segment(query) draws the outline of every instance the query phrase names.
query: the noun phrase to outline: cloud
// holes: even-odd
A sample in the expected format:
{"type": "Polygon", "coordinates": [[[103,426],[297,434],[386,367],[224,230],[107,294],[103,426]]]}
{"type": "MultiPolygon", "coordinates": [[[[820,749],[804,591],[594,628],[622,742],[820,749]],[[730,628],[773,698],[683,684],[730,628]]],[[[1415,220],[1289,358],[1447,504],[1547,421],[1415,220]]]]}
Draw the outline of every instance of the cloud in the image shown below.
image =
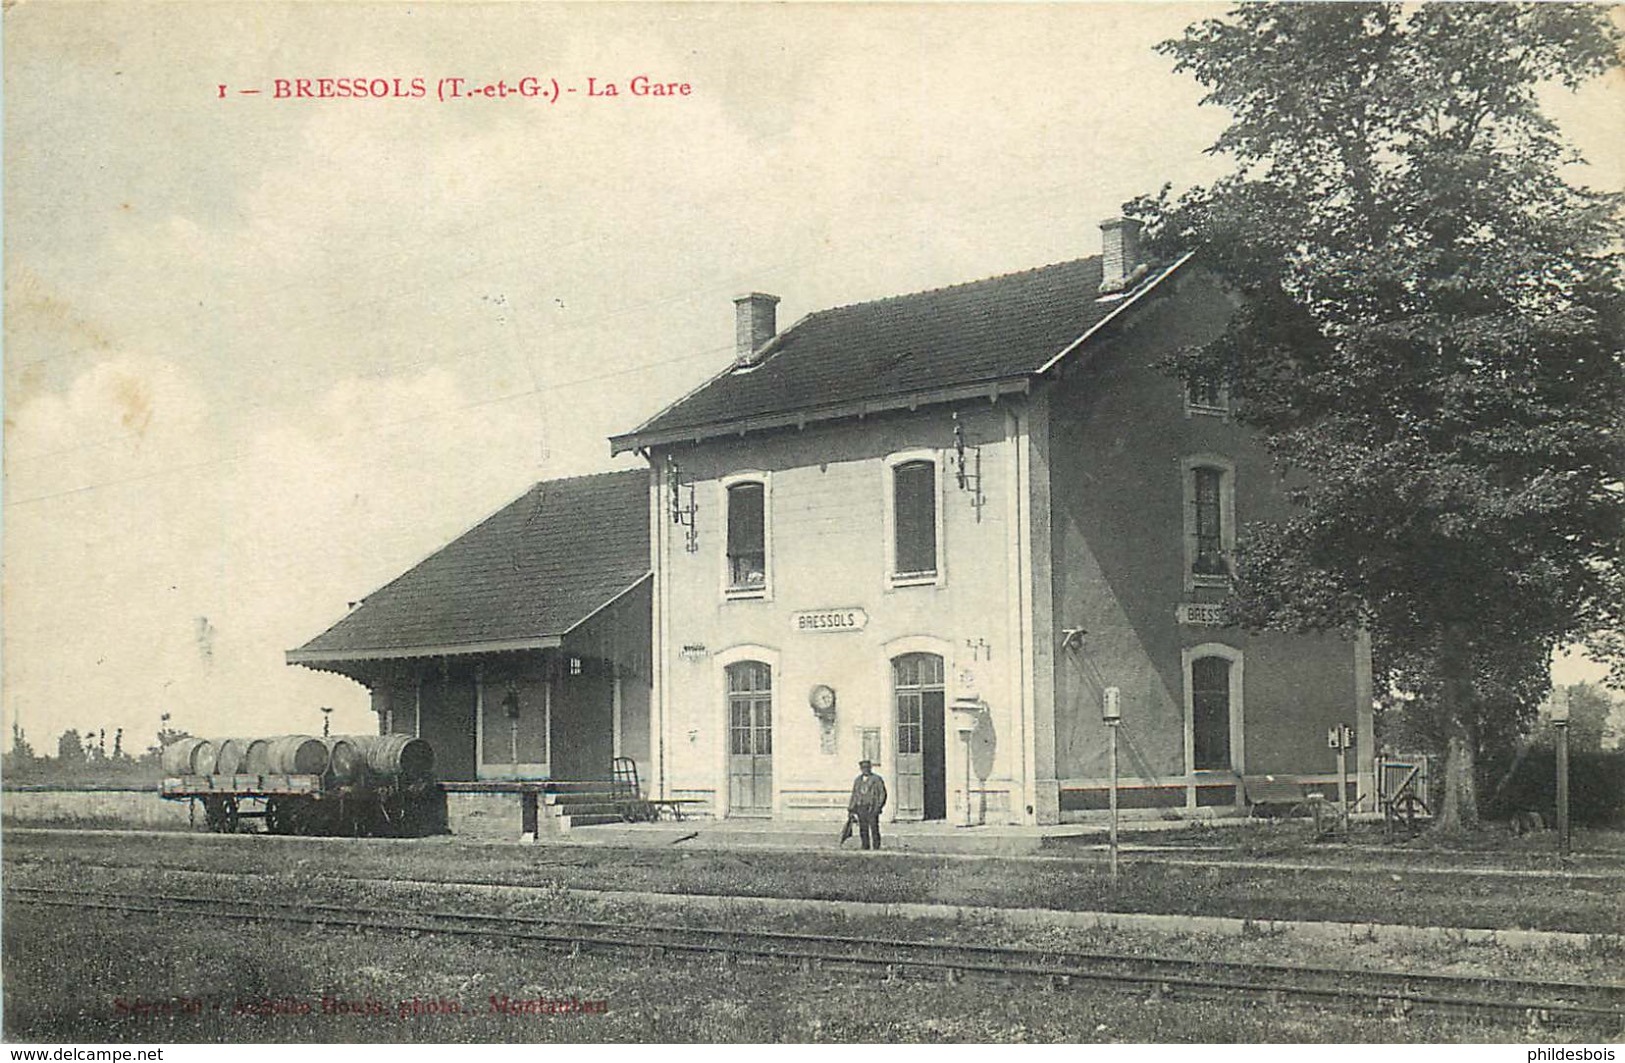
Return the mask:
{"type": "Polygon", "coordinates": [[[196,433],[207,412],[207,402],[189,374],[173,361],[150,355],[122,353],[96,361],[78,375],[64,393],[38,392],[17,404],[8,424],[7,445],[8,495],[11,503],[101,483],[135,480],[175,464],[197,461],[196,433]]]}
{"type": "MultiPolygon", "coordinates": [[[[312,398],[307,417],[262,415],[256,422],[217,426],[188,375],[158,359],[121,356],[89,367],[60,395],[38,396],[18,409],[14,434],[19,449],[37,456],[99,433],[116,438],[95,448],[102,461],[80,461],[73,474],[81,491],[12,507],[7,530],[6,708],[42,738],[67,726],[124,726],[133,737],[150,734],[161,711],[195,733],[270,732],[319,726],[318,705],[337,705],[339,727],[369,727],[364,690],[345,679],[286,666],[281,655],[343,616],[346,604],[387,581],[522,491],[536,471],[537,433],[533,407],[522,401],[489,403],[440,367],[397,378],[346,377],[312,398]]],[[[32,491],[49,488],[49,477],[36,472],[32,491]]]]}

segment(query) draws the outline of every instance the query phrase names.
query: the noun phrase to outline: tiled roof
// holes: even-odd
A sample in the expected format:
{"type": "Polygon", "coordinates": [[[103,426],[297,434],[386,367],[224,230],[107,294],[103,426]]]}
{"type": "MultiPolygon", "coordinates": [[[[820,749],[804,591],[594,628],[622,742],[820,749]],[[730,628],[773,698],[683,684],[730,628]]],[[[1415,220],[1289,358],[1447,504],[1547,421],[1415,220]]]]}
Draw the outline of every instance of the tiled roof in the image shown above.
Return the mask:
{"type": "Polygon", "coordinates": [[[1096,256],[934,290],[815,312],[775,338],[758,364],[746,371],[727,370],[628,434],[611,441],[615,450],[683,438],[692,429],[695,436],[773,415],[847,408],[869,401],[1029,377],[1171,270],[1155,270],[1129,297],[1101,300],[1097,295],[1102,277],[1101,258],[1096,256]]]}
{"type": "Polygon", "coordinates": [[[411,656],[415,651],[521,647],[561,635],[649,574],[649,472],[638,469],[544,482],[371,595],[327,631],[287,655],[291,663],[411,656]]]}

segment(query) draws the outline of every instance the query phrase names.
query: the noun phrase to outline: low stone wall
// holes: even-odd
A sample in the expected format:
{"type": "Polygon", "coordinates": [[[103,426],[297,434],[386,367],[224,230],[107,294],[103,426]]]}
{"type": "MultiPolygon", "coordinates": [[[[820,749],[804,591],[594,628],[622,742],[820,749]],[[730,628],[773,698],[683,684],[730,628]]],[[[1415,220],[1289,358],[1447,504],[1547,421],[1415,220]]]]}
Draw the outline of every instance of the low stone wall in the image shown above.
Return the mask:
{"type": "MultiPolygon", "coordinates": [[[[30,789],[0,790],[0,818],[6,825],[96,828],[123,827],[170,830],[192,829],[188,801],[163,800],[153,788],[107,789],[30,789]]],[[[199,809],[198,820],[201,829],[201,813],[199,809]]]]}
{"type": "Polygon", "coordinates": [[[447,807],[447,825],[453,836],[493,840],[518,841],[523,833],[521,799],[518,793],[504,793],[451,792],[446,795],[447,807]]]}
{"type": "MultiPolygon", "coordinates": [[[[52,789],[33,787],[0,791],[0,821],[9,826],[29,827],[104,828],[127,828],[169,830],[204,830],[201,807],[193,823],[187,800],[164,800],[151,788],[52,789]]],[[[519,841],[523,832],[521,797],[515,793],[452,792],[446,795],[447,824],[452,835],[486,840],[519,841]]],[[[543,812],[538,825],[544,836],[557,831],[557,824],[543,812]]]]}

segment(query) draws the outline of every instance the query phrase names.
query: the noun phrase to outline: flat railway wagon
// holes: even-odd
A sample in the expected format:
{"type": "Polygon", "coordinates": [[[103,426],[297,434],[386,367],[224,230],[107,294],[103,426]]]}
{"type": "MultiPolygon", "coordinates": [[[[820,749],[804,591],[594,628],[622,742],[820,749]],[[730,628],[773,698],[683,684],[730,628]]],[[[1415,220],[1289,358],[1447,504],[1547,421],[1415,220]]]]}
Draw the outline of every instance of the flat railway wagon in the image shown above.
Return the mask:
{"type": "Polygon", "coordinates": [[[434,779],[434,750],[427,741],[408,735],[313,736],[290,735],[251,739],[181,739],[164,749],[161,798],[191,803],[194,814],[201,807],[206,828],[219,833],[239,833],[249,821],[260,821],[266,833],[339,836],[421,836],[445,831],[445,799],[434,779]]]}

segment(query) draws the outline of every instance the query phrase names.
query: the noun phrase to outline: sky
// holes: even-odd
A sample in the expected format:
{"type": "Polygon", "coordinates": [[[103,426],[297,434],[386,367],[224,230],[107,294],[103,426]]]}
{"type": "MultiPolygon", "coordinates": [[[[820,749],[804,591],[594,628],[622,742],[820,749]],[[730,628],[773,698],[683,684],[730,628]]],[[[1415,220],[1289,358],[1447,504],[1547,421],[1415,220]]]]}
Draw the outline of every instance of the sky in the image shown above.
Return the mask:
{"type": "MultiPolygon", "coordinates": [[[[1152,46],[1220,6],[1183,4],[970,5],[72,4],[22,0],[4,12],[4,717],[46,750],[63,729],[126,731],[126,748],[145,748],[164,714],[197,734],[313,731],[331,706],[335,732],[375,728],[361,686],[283,662],[359,600],[540,480],[637,465],[610,457],[607,436],[630,430],[731,360],[734,295],[758,289],[778,295],[781,328],[813,310],[1097,254],[1100,222],[1136,194],[1212,180],[1226,166],[1204,152],[1226,121],[1152,46]],[[469,96],[470,89],[528,78],[558,98],[469,96]],[[688,94],[632,95],[636,75],[688,94]]],[[[1617,126],[1625,87],[1618,79],[1552,105],[1592,163],[1580,177],[1596,187],[1625,188],[1625,144],[1617,126]]],[[[1601,671],[1577,658],[1559,667],[1561,682],[1597,677],[1601,671]]]]}

